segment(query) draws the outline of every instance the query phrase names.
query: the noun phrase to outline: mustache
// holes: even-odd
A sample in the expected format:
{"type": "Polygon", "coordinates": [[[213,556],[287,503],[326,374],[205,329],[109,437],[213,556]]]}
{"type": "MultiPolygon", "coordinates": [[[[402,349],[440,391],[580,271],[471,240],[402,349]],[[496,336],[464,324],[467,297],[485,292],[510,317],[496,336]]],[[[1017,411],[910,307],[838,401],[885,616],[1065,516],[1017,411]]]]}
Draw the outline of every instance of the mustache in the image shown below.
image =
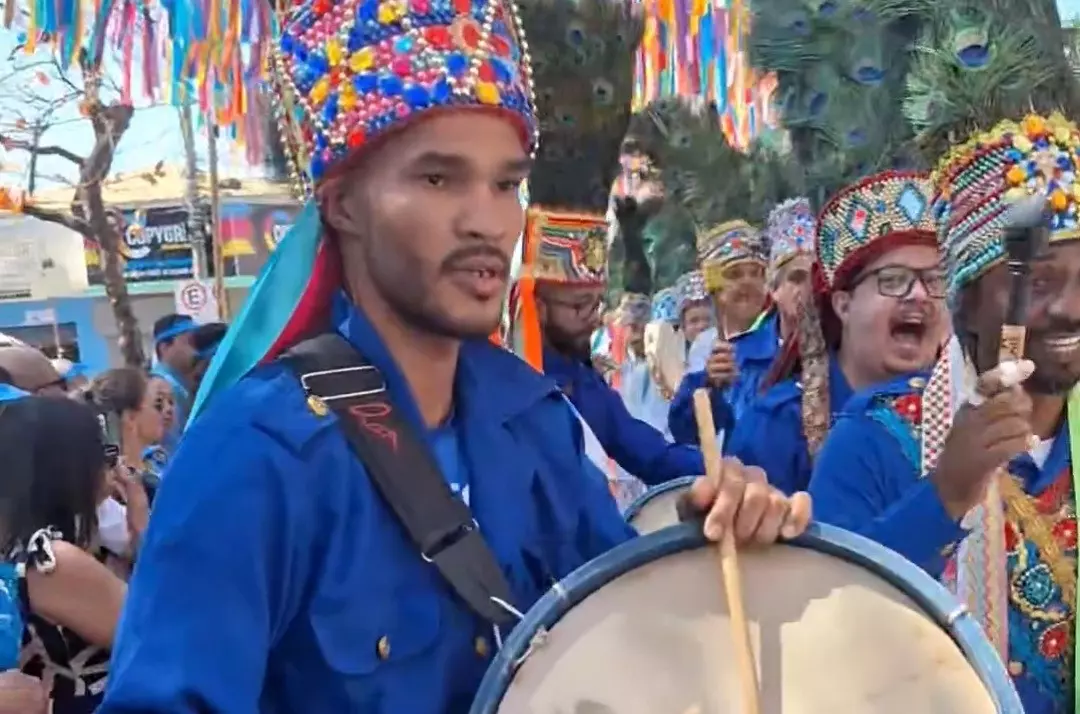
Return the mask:
{"type": "Polygon", "coordinates": [[[440,271],[444,273],[452,272],[461,268],[463,263],[476,258],[481,258],[499,261],[499,271],[505,279],[510,274],[510,258],[503,252],[489,245],[478,245],[461,248],[453,251],[441,262],[440,271]]]}

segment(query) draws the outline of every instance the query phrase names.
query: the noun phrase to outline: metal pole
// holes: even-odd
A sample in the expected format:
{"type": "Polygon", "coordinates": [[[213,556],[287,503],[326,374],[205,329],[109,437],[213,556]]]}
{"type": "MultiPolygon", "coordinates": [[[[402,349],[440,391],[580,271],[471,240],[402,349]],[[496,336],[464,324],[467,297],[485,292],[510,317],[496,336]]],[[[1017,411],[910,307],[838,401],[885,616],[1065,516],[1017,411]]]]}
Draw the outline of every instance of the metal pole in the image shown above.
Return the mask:
{"type": "Polygon", "coordinates": [[[217,127],[215,109],[211,107],[207,116],[209,176],[211,192],[211,224],[209,228],[211,232],[214,264],[214,288],[219,308],[219,318],[224,321],[228,321],[230,312],[227,293],[224,282],[225,265],[220,238],[220,195],[218,181],[217,127]]]}

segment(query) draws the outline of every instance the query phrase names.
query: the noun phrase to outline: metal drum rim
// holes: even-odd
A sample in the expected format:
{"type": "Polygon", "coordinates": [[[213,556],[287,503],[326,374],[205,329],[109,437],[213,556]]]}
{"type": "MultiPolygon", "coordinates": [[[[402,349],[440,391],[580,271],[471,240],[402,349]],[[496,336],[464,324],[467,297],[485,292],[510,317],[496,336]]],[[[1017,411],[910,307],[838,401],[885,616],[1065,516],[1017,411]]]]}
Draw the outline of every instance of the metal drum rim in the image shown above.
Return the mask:
{"type": "MultiPolygon", "coordinates": [[[[1000,714],[1025,714],[1022,705],[1004,665],[991,645],[978,652],[972,646],[973,642],[986,639],[979,624],[948,590],[913,563],[897,553],[858,534],[827,524],[813,523],[803,536],[784,542],[791,546],[805,548],[833,556],[868,569],[905,594],[956,642],[986,688],[1000,714]],[[999,692],[996,685],[1002,682],[1010,684],[1007,692],[999,692]]],[[[479,686],[469,714],[495,714],[512,680],[520,659],[528,650],[535,634],[541,629],[551,628],[573,607],[604,585],[636,568],[666,556],[707,545],[699,524],[684,523],[633,538],[577,568],[541,597],[516,626],[490,664],[479,686]]]]}
{"type": "Polygon", "coordinates": [[[655,498],[670,492],[690,487],[699,476],[684,476],[663,483],[650,488],[633,500],[626,508],[623,513],[624,518],[629,524],[649,502],[655,498]]]}

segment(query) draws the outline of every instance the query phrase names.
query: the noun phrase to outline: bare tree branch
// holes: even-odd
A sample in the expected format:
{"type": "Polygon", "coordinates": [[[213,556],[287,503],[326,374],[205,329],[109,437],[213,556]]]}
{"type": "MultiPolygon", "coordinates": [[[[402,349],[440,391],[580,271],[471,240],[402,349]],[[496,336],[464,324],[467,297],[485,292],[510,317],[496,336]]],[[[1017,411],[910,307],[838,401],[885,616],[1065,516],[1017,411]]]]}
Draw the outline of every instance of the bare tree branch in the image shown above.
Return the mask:
{"type": "Polygon", "coordinates": [[[14,139],[6,135],[0,135],[0,142],[6,150],[22,150],[38,156],[44,156],[49,155],[62,157],[80,167],[84,165],[86,159],[63,147],[49,145],[47,146],[35,146],[34,142],[14,139]]]}
{"type": "Polygon", "coordinates": [[[28,202],[22,207],[22,213],[40,220],[61,225],[84,236],[93,236],[93,231],[89,223],[83,219],[69,212],[43,208],[28,202]]]}

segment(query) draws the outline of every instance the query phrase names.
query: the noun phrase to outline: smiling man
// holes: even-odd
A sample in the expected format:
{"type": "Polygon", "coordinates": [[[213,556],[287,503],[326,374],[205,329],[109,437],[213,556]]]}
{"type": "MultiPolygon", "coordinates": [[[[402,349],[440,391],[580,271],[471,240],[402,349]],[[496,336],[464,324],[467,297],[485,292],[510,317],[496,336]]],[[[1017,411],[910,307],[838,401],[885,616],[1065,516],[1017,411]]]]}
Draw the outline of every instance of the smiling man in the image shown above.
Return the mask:
{"type": "MultiPolygon", "coordinates": [[[[530,49],[540,67],[554,68],[604,44],[632,54],[640,29],[628,6],[565,2],[335,3],[313,0],[291,6],[273,63],[290,153],[315,193],[268,263],[203,378],[190,425],[163,482],[127,597],[101,714],[460,714],[467,711],[499,639],[556,580],[633,535],[583,451],[581,425],[553,381],[487,339],[500,322],[510,262],[525,217],[517,195],[538,138],[527,52],[518,19],[539,31],[530,49]]],[[[706,513],[705,533],[712,538],[732,527],[737,537],[770,542],[805,528],[808,499],[789,500],[769,487],[762,474],[728,462],[722,479],[698,479],[690,496],[706,513]]],[[[540,136],[565,124],[566,111],[545,104],[540,136]]],[[[618,116],[608,96],[585,95],[618,116]]],[[[612,63],[627,75],[632,64],[612,63]]]]}
{"type": "Polygon", "coordinates": [[[1073,668],[1077,557],[1075,478],[1080,425],[1080,237],[1075,197],[1077,126],[1058,115],[1005,122],[953,149],[938,167],[943,254],[949,257],[948,282],[955,337],[927,383],[921,373],[854,397],[823,446],[811,484],[822,519],[854,530],[894,549],[952,587],[981,622],[1012,674],[1027,714],[1061,714],[1074,711],[1073,668]],[[1033,192],[1048,193],[1052,229],[1049,250],[1031,264],[1031,301],[1026,315],[1028,364],[1019,376],[1031,375],[1021,386],[1011,386],[995,375],[1010,286],[1002,233],[1011,201],[1033,192]]]}

